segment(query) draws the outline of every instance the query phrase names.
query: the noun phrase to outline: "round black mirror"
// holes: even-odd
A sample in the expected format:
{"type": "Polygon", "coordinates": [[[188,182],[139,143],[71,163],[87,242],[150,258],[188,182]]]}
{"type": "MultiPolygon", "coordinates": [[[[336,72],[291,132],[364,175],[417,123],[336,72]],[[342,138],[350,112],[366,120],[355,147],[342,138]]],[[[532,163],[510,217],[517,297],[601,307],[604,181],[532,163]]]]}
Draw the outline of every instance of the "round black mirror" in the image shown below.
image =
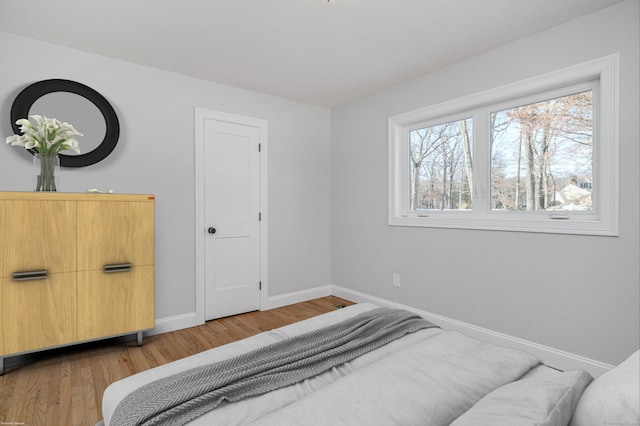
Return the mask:
{"type": "MultiPolygon", "coordinates": [[[[98,122],[96,131],[88,133],[83,132],[81,123],[74,122],[70,119],[62,120],[69,122],[87,137],[95,138],[97,140],[87,140],[88,145],[81,143],[81,151],[83,146],[89,146],[90,151],[76,155],[59,154],[61,167],[82,167],[97,163],[107,157],[114,149],[118,141],[120,128],[118,119],[115,111],[108,101],[99,93],[93,89],[83,84],[74,81],[61,79],[50,79],[37,82],[28,86],[17,95],[12,105],[11,112],[11,124],[15,134],[20,134],[19,128],[15,123],[18,119],[25,118],[35,114],[46,115],[31,111],[34,104],[46,95],[56,94],[58,92],[63,92],[80,96],[79,103],[75,101],[67,103],[81,105],[83,98],[87,100],[97,108],[97,118],[90,121],[98,122]]],[[[90,105],[85,110],[89,112],[94,108],[90,105]]],[[[55,115],[48,115],[57,118],[62,119],[55,115]]]]}

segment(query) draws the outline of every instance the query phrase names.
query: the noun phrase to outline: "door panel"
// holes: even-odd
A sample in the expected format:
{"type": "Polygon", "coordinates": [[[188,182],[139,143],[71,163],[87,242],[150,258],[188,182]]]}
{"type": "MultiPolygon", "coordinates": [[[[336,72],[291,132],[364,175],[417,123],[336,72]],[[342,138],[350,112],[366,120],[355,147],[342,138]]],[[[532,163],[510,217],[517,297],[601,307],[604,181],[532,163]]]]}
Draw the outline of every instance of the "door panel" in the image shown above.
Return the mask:
{"type": "MultiPolygon", "coordinates": [[[[251,135],[238,135],[226,133],[235,130],[226,123],[218,123],[214,139],[215,147],[208,146],[214,150],[214,165],[213,176],[215,200],[213,204],[215,219],[219,221],[246,222],[251,214],[251,177],[253,171],[247,169],[246,163],[250,161],[252,140],[251,135]]],[[[237,130],[245,130],[244,126],[237,130]]]]}
{"type": "Polygon", "coordinates": [[[232,237],[230,238],[218,238],[216,242],[217,252],[215,274],[217,290],[236,288],[246,286],[251,283],[251,239],[247,237],[232,237]]]}

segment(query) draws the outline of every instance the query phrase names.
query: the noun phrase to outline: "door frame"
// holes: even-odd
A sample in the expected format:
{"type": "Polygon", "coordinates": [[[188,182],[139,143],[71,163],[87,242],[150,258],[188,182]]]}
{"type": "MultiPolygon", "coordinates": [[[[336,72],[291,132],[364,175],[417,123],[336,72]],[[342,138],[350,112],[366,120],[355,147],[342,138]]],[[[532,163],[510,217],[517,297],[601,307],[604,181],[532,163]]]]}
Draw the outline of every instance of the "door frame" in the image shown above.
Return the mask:
{"type": "Polygon", "coordinates": [[[205,142],[204,121],[209,119],[260,128],[260,177],[259,202],[261,217],[259,225],[260,250],[259,269],[259,278],[261,285],[259,310],[264,310],[268,305],[267,234],[268,225],[267,198],[267,132],[268,128],[266,120],[195,107],[195,158],[195,227],[196,257],[195,261],[196,273],[196,320],[201,324],[205,323],[206,305],[205,291],[206,293],[205,268],[206,264],[205,251],[206,224],[204,215],[205,187],[205,142]]]}

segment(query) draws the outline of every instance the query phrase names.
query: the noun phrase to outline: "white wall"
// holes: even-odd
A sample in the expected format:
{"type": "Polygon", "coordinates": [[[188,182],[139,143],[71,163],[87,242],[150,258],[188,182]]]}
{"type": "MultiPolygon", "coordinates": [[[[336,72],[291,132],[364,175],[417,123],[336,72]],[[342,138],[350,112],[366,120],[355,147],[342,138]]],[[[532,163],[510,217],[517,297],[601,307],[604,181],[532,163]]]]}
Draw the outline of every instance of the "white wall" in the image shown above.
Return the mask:
{"type": "MultiPolygon", "coordinates": [[[[268,120],[269,141],[268,154],[268,226],[268,269],[269,297],[330,284],[330,114],[328,109],[298,103],[257,93],[195,79],[0,32],[0,134],[2,140],[13,133],[10,124],[10,110],[14,97],[26,86],[42,79],[59,78],[74,80],[92,87],[108,99],[118,114],[121,126],[120,140],[114,152],[102,162],[80,169],[62,168],[61,189],[68,192],[82,192],[89,188],[111,189],[121,193],[154,193],[156,197],[156,319],[193,313],[195,309],[195,231],[194,136],[194,106],[268,120]]],[[[22,149],[0,143],[0,191],[32,191],[33,187],[31,156],[22,149]]],[[[81,131],[81,123],[72,123],[81,131]]]]}
{"type": "Polygon", "coordinates": [[[639,167],[639,65],[639,13],[637,0],[631,0],[540,33],[332,110],[332,282],[336,285],[399,303],[607,363],[618,363],[639,346],[640,306],[639,167]],[[608,55],[620,51],[620,237],[599,237],[487,231],[392,227],[387,225],[387,117],[485,90],[608,55]],[[391,285],[393,272],[401,274],[401,287],[396,288],[391,285]]]}

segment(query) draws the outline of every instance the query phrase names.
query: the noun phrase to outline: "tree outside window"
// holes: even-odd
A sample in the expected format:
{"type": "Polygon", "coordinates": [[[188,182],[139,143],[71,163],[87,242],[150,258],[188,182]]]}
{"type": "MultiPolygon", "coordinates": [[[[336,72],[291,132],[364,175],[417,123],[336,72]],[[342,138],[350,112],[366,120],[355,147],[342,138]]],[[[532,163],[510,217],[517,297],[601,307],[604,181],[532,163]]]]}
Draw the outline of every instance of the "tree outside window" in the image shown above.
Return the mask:
{"type": "Polygon", "coordinates": [[[472,153],[472,119],[465,119],[414,130],[409,133],[410,171],[411,187],[410,210],[463,210],[472,208],[473,176],[472,153]]]}
{"type": "Polygon", "coordinates": [[[592,210],[593,152],[593,115],[592,90],[580,93],[491,113],[491,202],[493,210],[524,210],[529,211],[552,210],[592,210]]]}

